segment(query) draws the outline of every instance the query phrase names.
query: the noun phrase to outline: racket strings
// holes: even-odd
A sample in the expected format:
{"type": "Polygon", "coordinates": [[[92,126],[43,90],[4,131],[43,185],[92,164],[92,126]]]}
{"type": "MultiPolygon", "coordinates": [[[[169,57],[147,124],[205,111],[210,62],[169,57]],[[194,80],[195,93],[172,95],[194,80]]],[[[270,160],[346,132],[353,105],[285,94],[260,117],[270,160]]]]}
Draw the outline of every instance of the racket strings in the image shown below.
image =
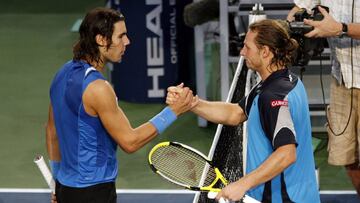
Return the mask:
{"type": "Polygon", "coordinates": [[[198,185],[199,180],[198,175],[199,168],[203,168],[205,164],[204,161],[193,155],[189,155],[189,153],[185,153],[181,150],[173,146],[169,146],[158,150],[158,153],[153,155],[153,163],[155,167],[162,173],[179,182],[190,185],[198,185]]]}
{"type": "Polygon", "coordinates": [[[213,184],[213,183],[217,177],[215,170],[215,168],[214,167],[210,167],[207,174],[206,173],[206,177],[204,181],[203,186],[208,186],[212,184],[213,184]]]}
{"type": "Polygon", "coordinates": [[[172,180],[185,185],[200,187],[203,185],[207,185],[211,184],[216,177],[215,170],[210,168],[212,168],[203,157],[192,151],[187,149],[170,145],[168,146],[161,147],[154,152],[151,158],[153,166],[160,172],[172,180]],[[205,167],[210,167],[209,171],[214,171],[213,173],[209,173],[204,183],[200,185],[201,178],[203,171],[205,167]]]}

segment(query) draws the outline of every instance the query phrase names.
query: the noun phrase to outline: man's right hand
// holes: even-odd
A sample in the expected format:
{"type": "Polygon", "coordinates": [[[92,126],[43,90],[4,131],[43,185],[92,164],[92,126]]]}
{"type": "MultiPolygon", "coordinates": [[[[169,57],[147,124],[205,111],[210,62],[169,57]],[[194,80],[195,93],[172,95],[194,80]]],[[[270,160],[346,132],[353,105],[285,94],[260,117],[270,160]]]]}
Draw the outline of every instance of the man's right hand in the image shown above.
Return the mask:
{"type": "Polygon", "coordinates": [[[184,84],[182,83],[176,86],[171,86],[167,88],[167,92],[166,103],[169,105],[171,105],[175,103],[178,99],[180,94],[183,90],[183,88],[184,84]]]}
{"type": "Polygon", "coordinates": [[[190,89],[186,87],[184,89],[184,84],[182,83],[176,86],[172,86],[167,89],[168,92],[167,93],[166,103],[169,105],[175,105],[178,101],[179,103],[181,99],[180,97],[182,93],[183,95],[183,91],[186,91],[186,89],[189,89],[190,92],[192,97],[190,101],[190,109],[191,109],[198,104],[199,100],[198,96],[193,96],[192,92],[190,89]]]}

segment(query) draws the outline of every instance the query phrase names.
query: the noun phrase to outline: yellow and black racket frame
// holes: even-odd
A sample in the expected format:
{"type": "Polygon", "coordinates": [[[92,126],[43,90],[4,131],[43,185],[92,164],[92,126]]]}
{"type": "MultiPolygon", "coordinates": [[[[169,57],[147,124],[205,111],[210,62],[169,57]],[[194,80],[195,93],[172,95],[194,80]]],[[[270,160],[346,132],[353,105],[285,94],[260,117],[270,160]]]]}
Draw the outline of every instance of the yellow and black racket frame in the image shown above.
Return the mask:
{"type": "Polygon", "coordinates": [[[149,153],[148,158],[148,160],[151,170],[156,173],[170,182],[178,185],[190,190],[196,191],[215,192],[219,192],[222,190],[219,188],[213,188],[213,187],[219,180],[225,185],[229,184],[228,183],[228,182],[221,173],[218,168],[213,165],[212,161],[207,158],[204,154],[197,150],[191,147],[181,143],[175,142],[165,141],[167,142],[163,142],[159,143],[153,147],[149,153]],[[170,145],[175,147],[184,148],[185,148],[197,154],[203,158],[207,163],[213,167],[216,175],[216,177],[213,182],[209,185],[208,186],[200,187],[192,186],[183,184],[169,178],[158,170],[156,168],[153,164],[151,160],[153,153],[157,150],[162,147],[170,146],[170,145]]]}

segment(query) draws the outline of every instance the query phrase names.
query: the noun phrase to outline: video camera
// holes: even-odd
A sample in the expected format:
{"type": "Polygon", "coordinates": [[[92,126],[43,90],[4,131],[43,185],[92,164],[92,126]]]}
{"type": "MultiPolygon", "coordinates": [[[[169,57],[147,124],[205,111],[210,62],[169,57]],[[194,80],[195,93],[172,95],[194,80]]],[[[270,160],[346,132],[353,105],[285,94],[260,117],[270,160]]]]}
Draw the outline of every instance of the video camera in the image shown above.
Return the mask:
{"type": "MultiPolygon", "coordinates": [[[[324,49],[324,47],[327,42],[325,38],[308,38],[303,35],[313,30],[313,27],[304,23],[303,20],[306,19],[310,19],[316,21],[321,21],[324,17],[319,10],[317,6],[312,9],[312,14],[308,14],[305,8],[303,8],[294,14],[295,21],[289,23],[290,33],[291,37],[298,41],[299,46],[296,59],[293,65],[295,66],[299,66],[303,67],[307,65],[311,58],[318,55],[322,53],[324,49]]],[[[329,8],[324,6],[320,6],[325,9],[329,12],[329,8]]]]}

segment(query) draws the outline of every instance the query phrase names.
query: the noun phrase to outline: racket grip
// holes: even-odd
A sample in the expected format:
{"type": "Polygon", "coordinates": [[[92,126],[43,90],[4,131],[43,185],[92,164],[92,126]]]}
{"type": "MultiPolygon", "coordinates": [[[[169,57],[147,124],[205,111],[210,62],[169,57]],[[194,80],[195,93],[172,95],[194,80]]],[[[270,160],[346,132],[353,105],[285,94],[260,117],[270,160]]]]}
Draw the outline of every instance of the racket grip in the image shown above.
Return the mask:
{"type": "MultiPolygon", "coordinates": [[[[261,203],[261,202],[247,195],[245,195],[242,200],[243,200],[243,203],[261,203]]],[[[218,192],[209,192],[208,194],[208,198],[210,199],[214,199],[216,197],[217,193],[218,192]]],[[[221,203],[232,203],[228,200],[223,198],[220,198],[218,202],[221,203]]]]}
{"type": "Polygon", "coordinates": [[[247,195],[245,195],[243,199],[243,203],[259,203],[261,202],[247,195]]]}
{"type": "Polygon", "coordinates": [[[229,200],[225,199],[221,197],[219,200],[219,203],[230,203],[229,200]]]}
{"type": "MultiPolygon", "coordinates": [[[[215,199],[215,198],[217,194],[217,192],[210,192],[212,191],[208,192],[208,198],[211,199],[215,199]]],[[[231,203],[229,201],[221,197],[218,202],[221,203],[231,203]]]]}
{"type": "Polygon", "coordinates": [[[45,162],[43,156],[39,155],[40,156],[35,157],[34,162],[38,167],[42,174],[44,178],[47,183],[53,194],[55,194],[55,182],[50,171],[45,162]]]}
{"type": "MultiPolygon", "coordinates": [[[[243,199],[243,203],[262,203],[257,200],[247,195],[245,195],[243,199]]],[[[220,198],[219,201],[219,203],[232,203],[228,200],[223,198],[220,198]]]]}

